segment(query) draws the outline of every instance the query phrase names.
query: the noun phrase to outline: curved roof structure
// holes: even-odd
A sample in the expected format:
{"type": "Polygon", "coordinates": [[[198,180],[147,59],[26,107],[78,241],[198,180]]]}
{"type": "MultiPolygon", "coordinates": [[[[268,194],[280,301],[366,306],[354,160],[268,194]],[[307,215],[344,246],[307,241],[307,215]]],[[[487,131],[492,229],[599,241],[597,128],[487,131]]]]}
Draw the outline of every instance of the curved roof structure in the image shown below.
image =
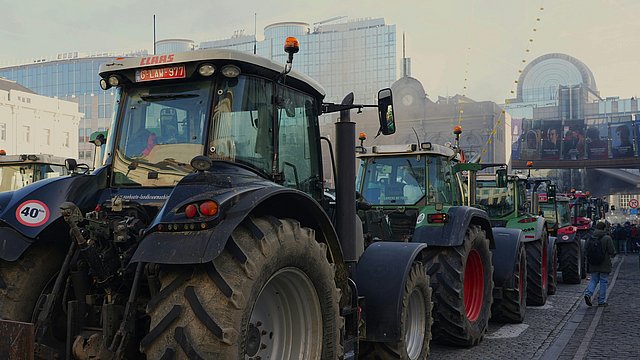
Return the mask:
{"type": "Polygon", "coordinates": [[[533,93],[535,89],[547,89],[573,85],[583,84],[596,93],[598,93],[596,82],[592,72],[583,62],[571,56],[560,53],[551,53],[539,57],[530,62],[522,72],[518,80],[517,99],[520,102],[535,101],[535,99],[529,99],[529,94],[533,93]]]}

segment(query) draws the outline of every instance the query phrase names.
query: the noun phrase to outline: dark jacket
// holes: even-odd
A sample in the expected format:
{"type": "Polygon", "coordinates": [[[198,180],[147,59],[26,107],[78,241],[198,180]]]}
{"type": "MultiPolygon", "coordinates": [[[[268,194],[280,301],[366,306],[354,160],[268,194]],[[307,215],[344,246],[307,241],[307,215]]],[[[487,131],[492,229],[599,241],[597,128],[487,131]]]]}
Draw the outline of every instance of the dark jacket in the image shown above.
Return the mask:
{"type": "Polygon", "coordinates": [[[611,236],[609,236],[607,232],[603,230],[596,229],[593,234],[593,238],[588,241],[593,241],[593,239],[600,237],[605,253],[604,261],[600,265],[595,265],[589,264],[589,271],[591,272],[610,273],[612,270],[612,257],[615,257],[616,253],[611,236]]]}

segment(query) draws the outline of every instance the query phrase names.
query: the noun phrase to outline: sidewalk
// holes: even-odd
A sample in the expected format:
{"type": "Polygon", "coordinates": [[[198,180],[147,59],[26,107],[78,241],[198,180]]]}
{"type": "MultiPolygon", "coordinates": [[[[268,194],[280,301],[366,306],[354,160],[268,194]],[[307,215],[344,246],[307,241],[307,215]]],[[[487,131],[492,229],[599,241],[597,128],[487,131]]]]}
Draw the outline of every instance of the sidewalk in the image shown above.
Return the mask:
{"type": "MultiPolygon", "coordinates": [[[[638,254],[617,255],[614,261],[607,296],[608,307],[587,306],[583,300],[577,307],[572,320],[579,321],[568,343],[561,352],[559,359],[600,359],[604,358],[619,359],[640,359],[640,266],[638,254]]],[[[587,283],[582,281],[585,289],[587,283]]],[[[597,292],[593,298],[597,298],[597,292]]]]}

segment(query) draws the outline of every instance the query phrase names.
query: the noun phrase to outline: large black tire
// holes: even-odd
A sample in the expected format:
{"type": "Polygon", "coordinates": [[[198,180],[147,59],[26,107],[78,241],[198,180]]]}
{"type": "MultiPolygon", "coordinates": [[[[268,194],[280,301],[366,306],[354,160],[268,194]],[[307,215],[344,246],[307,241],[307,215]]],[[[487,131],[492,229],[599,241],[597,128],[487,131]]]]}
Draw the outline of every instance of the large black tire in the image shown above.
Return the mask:
{"type": "Polygon", "coordinates": [[[546,236],[542,236],[542,238],[537,240],[525,243],[525,247],[527,255],[527,299],[526,304],[532,306],[541,306],[545,304],[548,296],[547,281],[547,242],[546,236]]]}
{"type": "Polygon", "coordinates": [[[527,287],[527,260],[525,246],[521,245],[518,251],[518,255],[513,269],[514,284],[517,285],[514,290],[504,291],[501,300],[494,300],[492,307],[492,321],[510,323],[523,323],[526,311],[527,287]]]}
{"type": "Polygon", "coordinates": [[[581,275],[585,271],[583,267],[581,248],[577,242],[572,242],[570,243],[562,243],[560,251],[560,270],[562,274],[562,279],[564,283],[571,284],[581,284],[581,275]]]}
{"type": "Polygon", "coordinates": [[[487,329],[491,311],[493,283],[493,269],[488,240],[484,231],[479,226],[471,225],[467,230],[463,244],[455,247],[427,247],[426,263],[427,273],[430,277],[434,303],[433,314],[434,324],[432,328],[433,340],[440,343],[458,346],[469,346],[476,345],[482,340],[487,329]]]}
{"type": "Polygon", "coordinates": [[[393,360],[397,359],[410,360],[426,359],[429,355],[431,335],[432,315],[431,289],[429,285],[429,279],[422,264],[418,262],[413,264],[408,278],[404,288],[401,331],[401,342],[392,343],[361,342],[359,358],[374,360],[393,360]],[[414,316],[424,312],[423,320],[414,316]]]}
{"type": "Polygon", "coordinates": [[[149,359],[171,358],[176,359],[211,359],[230,360],[250,358],[275,359],[337,359],[340,355],[340,334],[339,293],[334,280],[334,268],[327,259],[326,246],[316,243],[314,230],[301,227],[296,220],[263,217],[246,219],[232,234],[223,252],[210,263],[195,268],[192,273],[184,267],[173,266],[163,269],[160,276],[161,292],[148,302],[147,311],[151,319],[150,330],[139,345],[149,359]]]}
{"type": "Polygon", "coordinates": [[[549,259],[548,266],[548,295],[552,295],[556,294],[557,289],[557,285],[558,279],[557,280],[558,266],[558,249],[555,243],[551,251],[551,255],[549,259]]]}
{"type": "Polygon", "coordinates": [[[587,275],[590,271],[586,254],[586,240],[581,238],[580,243],[581,257],[582,261],[582,265],[580,273],[581,275],[581,279],[586,279],[587,275]]]}
{"type": "Polygon", "coordinates": [[[32,320],[35,304],[46,285],[60,269],[64,258],[64,251],[49,245],[39,244],[28,249],[18,260],[11,262],[0,260],[0,319],[28,322],[32,320]]]}

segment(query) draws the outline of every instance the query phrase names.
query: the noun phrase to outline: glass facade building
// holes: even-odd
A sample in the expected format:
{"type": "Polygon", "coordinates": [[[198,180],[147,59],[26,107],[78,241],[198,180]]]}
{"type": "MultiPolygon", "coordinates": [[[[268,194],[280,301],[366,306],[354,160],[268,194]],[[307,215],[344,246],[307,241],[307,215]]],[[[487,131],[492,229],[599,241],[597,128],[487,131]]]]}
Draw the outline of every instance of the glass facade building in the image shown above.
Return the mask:
{"type": "Polygon", "coordinates": [[[310,25],[303,22],[283,22],[271,24],[264,28],[264,40],[259,41],[252,35],[246,35],[239,33],[228,39],[202,42],[198,48],[228,48],[251,53],[255,50],[257,54],[284,64],[288,55],[282,49],[287,36],[296,36],[300,43],[300,50],[294,57],[294,70],[312,77],[322,85],[327,93],[326,101],[339,102],[350,92],[354,93],[356,103],[372,103],[379,89],[390,86],[397,78],[396,39],[396,25],[387,25],[381,17],[374,19],[360,19],[334,23],[327,22],[310,25]]]}

